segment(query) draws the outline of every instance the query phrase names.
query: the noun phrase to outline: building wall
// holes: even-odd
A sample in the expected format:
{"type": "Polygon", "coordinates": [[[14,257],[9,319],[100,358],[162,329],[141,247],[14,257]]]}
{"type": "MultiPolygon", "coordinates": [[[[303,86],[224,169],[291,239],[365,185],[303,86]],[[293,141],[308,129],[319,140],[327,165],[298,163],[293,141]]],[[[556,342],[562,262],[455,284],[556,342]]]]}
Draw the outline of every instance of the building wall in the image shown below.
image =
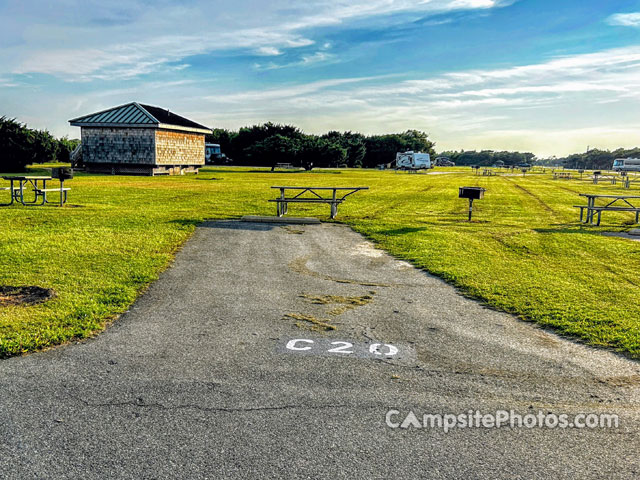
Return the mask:
{"type": "Polygon", "coordinates": [[[201,134],[158,129],[155,134],[156,160],[158,165],[204,165],[205,161],[205,136],[201,134]]]}
{"type": "Polygon", "coordinates": [[[142,128],[94,128],[82,127],[81,132],[83,161],[87,164],[95,163],[152,165],[156,163],[155,129],[142,128]]]}

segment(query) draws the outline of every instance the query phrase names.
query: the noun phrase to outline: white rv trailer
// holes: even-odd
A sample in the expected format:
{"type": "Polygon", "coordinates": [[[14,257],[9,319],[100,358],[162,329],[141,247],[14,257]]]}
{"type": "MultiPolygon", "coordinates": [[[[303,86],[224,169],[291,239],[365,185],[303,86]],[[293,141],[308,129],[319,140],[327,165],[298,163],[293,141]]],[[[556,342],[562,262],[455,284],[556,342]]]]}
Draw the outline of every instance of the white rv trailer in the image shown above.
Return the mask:
{"type": "Polygon", "coordinates": [[[408,151],[403,153],[397,153],[396,158],[396,164],[395,168],[401,170],[416,170],[432,168],[432,165],[429,153],[408,151]]]}
{"type": "Polygon", "coordinates": [[[613,165],[613,171],[640,171],[640,158],[630,158],[622,159],[624,158],[619,158],[614,160],[613,165]]]}

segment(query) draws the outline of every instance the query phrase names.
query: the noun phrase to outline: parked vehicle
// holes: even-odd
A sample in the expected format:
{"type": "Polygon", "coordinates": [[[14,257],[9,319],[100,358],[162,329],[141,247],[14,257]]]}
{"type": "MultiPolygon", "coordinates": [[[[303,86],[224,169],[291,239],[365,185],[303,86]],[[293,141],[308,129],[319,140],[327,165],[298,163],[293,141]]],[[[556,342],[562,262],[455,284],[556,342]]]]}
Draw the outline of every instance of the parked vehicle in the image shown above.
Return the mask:
{"type": "Polygon", "coordinates": [[[207,164],[220,163],[224,163],[226,159],[226,155],[221,152],[220,144],[205,143],[205,163],[207,164]]]}
{"type": "Polygon", "coordinates": [[[429,153],[408,151],[403,153],[397,153],[396,158],[396,169],[403,170],[416,170],[433,168],[429,153]]]}
{"type": "Polygon", "coordinates": [[[640,158],[630,158],[622,159],[624,158],[619,158],[614,160],[613,165],[613,171],[640,171],[640,158]]]}
{"type": "Polygon", "coordinates": [[[446,157],[437,157],[435,161],[435,166],[442,166],[446,167],[455,166],[455,163],[448,158],[446,157]]]}

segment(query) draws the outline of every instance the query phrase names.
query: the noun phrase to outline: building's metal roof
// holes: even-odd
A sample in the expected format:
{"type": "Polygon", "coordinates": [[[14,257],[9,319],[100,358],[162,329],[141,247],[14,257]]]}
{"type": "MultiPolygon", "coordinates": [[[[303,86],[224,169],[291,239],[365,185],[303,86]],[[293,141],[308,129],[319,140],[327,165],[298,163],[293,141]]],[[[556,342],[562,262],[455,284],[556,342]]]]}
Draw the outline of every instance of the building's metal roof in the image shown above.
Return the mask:
{"type": "Polygon", "coordinates": [[[163,128],[201,133],[212,133],[210,129],[206,127],[160,107],[154,107],[133,102],[128,104],[115,107],[102,111],[76,118],[69,121],[72,126],[89,127],[106,127],[163,128]]]}

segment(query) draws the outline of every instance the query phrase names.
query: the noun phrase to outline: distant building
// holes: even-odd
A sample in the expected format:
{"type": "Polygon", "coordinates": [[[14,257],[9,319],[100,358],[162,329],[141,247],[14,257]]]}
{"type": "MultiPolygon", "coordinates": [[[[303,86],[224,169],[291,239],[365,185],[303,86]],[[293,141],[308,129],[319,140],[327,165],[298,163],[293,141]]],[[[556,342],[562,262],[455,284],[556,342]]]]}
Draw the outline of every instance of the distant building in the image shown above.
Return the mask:
{"type": "Polygon", "coordinates": [[[82,160],[88,172],[99,173],[147,175],[168,174],[197,173],[199,167],[205,164],[205,135],[213,132],[208,128],[162,108],[132,102],[128,104],[69,120],[71,125],[81,127],[81,146],[82,160]]]}

